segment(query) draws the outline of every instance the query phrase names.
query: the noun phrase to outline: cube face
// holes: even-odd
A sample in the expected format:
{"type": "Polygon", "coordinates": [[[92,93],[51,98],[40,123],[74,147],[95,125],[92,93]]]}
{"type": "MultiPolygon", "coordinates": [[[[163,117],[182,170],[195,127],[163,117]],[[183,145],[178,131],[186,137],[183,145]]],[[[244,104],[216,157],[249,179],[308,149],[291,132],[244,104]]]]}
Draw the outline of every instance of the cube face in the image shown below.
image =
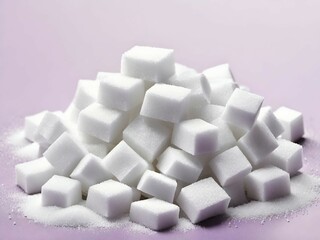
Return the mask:
{"type": "Polygon", "coordinates": [[[97,213],[101,215],[109,218],[113,218],[118,217],[125,213],[129,212],[130,206],[133,199],[133,194],[132,189],[128,186],[119,182],[112,180],[107,180],[107,181],[94,185],[89,188],[86,206],[97,213]]]}
{"type": "Polygon", "coordinates": [[[69,176],[70,174],[80,161],[87,153],[86,149],[72,137],[67,133],[63,133],[43,154],[44,156],[50,163],[55,169],[56,172],[60,175],[69,176]]]}
{"type": "Polygon", "coordinates": [[[229,82],[233,82],[233,76],[228,63],[224,64],[218,65],[217,66],[204,70],[203,73],[206,77],[211,83],[222,82],[221,80],[224,80],[224,82],[228,81],[229,82]]]}
{"type": "Polygon", "coordinates": [[[249,198],[260,201],[268,201],[277,198],[285,196],[290,194],[290,178],[289,174],[282,170],[276,167],[268,167],[259,169],[252,172],[245,178],[245,187],[249,198]]]}
{"type": "Polygon", "coordinates": [[[127,144],[131,147],[140,155],[147,161],[152,162],[158,157],[160,153],[164,151],[166,147],[168,147],[170,142],[171,132],[170,128],[162,123],[163,122],[153,119],[147,119],[143,117],[138,117],[133,121],[129,124],[123,132],[123,138],[127,144]]]}
{"type": "Polygon", "coordinates": [[[61,112],[46,112],[43,117],[37,131],[35,139],[41,146],[45,147],[45,148],[50,146],[53,142],[65,132],[68,130],[68,129],[62,117],[63,116],[61,112]]]}
{"type": "Polygon", "coordinates": [[[284,139],[280,139],[278,140],[279,146],[273,152],[268,155],[266,161],[279,168],[287,172],[292,176],[294,175],[302,168],[303,164],[303,150],[301,145],[292,142],[284,139]]]}
{"type": "Polygon", "coordinates": [[[162,200],[172,203],[174,198],[177,185],[176,181],[162,174],[157,173],[153,171],[147,170],[143,175],[141,178],[137,187],[137,189],[145,193],[162,200]]]}
{"type": "Polygon", "coordinates": [[[210,161],[210,165],[211,169],[217,178],[221,186],[227,186],[232,184],[243,181],[244,177],[251,172],[252,167],[250,163],[245,156],[237,146],[229,149],[225,151],[218,155],[210,161]]]}
{"type": "Polygon", "coordinates": [[[74,124],[78,123],[77,122],[80,111],[80,109],[79,109],[72,103],[71,103],[64,112],[63,114],[64,114],[65,119],[69,121],[74,124]]]}
{"type": "Polygon", "coordinates": [[[216,150],[218,143],[217,144],[218,134],[218,128],[215,126],[204,121],[200,119],[190,119],[192,120],[187,120],[179,123],[175,125],[173,130],[171,142],[178,147],[189,153],[193,155],[199,155],[213,152],[216,150]]]}
{"type": "Polygon", "coordinates": [[[140,46],[135,46],[123,54],[121,60],[121,73],[128,76],[133,77],[139,78],[150,81],[155,82],[164,82],[171,76],[175,73],[175,69],[173,51],[174,50],[168,49],[157,48],[140,46]]]}
{"type": "Polygon", "coordinates": [[[179,217],[179,207],[175,205],[155,198],[138,201],[131,204],[130,211],[130,220],[137,223],[145,226],[153,230],[157,231],[166,229],[171,227],[177,224],[179,217]]]}
{"type": "Polygon", "coordinates": [[[278,142],[265,124],[261,122],[257,121],[250,131],[246,133],[243,137],[238,140],[238,146],[248,159],[253,167],[256,168],[262,165],[265,161],[265,157],[278,147],[278,142]]]}
{"type": "Polygon", "coordinates": [[[189,119],[199,118],[209,123],[211,123],[215,120],[219,119],[221,116],[224,110],[224,107],[222,106],[214,105],[210,104],[202,107],[196,107],[190,111],[188,118],[189,119]]]}
{"type": "Polygon", "coordinates": [[[80,162],[77,166],[73,171],[70,176],[73,179],[75,179],[81,182],[82,190],[83,194],[87,194],[89,187],[93,185],[112,178],[113,176],[103,168],[102,161],[103,160],[91,154],[87,154],[80,162]]]}
{"type": "Polygon", "coordinates": [[[117,109],[123,111],[127,111],[132,109],[136,107],[141,104],[144,96],[144,89],[145,89],[143,80],[136,78],[129,77],[116,73],[107,73],[104,79],[100,80],[100,84],[98,98],[98,102],[105,106],[109,108],[117,109]]]}
{"type": "Polygon", "coordinates": [[[187,183],[191,183],[196,181],[199,177],[203,168],[202,164],[195,158],[191,155],[181,150],[172,147],[168,147],[158,158],[158,162],[157,167],[161,173],[173,178],[187,183]]]}
{"type": "Polygon", "coordinates": [[[303,117],[301,113],[295,110],[285,107],[279,107],[281,108],[277,109],[274,113],[276,117],[281,123],[284,129],[283,133],[281,134],[281,138],[292,141],[296,141],[300,139],[304,134],[304,128],[303,117]]]}
{"type": "Polygon", "coordinates": [[[280,122],[276,117],[272,111],[271,107],[262,107],[260,110],[259,115],[257,120],[265,123],[274,136],[275,137],[281,136],[280,135],[282,132],[283,134],[284,129],[280,122]]]}
{"type": "Polygon", "coordinates": [[[218,127],[218,141],[217,139],[218,144],[215,153],[214,151],[214,155],[215,155],[219,154],[228,149],[236,145],[236,141],[237,142],[230,128],[227,123],[225,123],[221,118],[215,119],[217,120],[212,121],[212,124],[218,127]]]}
{"type": "Polygon", "coordinates": [[[120,138],[123,130],[128,123],[129,119],[128,113],[124,112],[118,110],[107,108],[98,103],[94,103],[86,108],[80,112],[78,122],[78,129],[89,135],[90,135],[108,143],[115,142],[120,138]]]}
{"type": "Polygon", "coordinates": [[[141,157],[128,145],[122,140],[118,145],[114,147],[110,153],[104,158],[102,163],[106,170],[115,176],[119,181],[132,186],[136,186],[143,173],[147,170],[148,166],[147,162],[141,157]]]}
{"type": "Polygon", "coordinates": [[[191,89],[196,89],[201,87],[201,82],[202,74],[200,74],[196,72],[191,71],[187,71],[178,75],[176,74],[171,77],[170,78],[168,81],[169,84],[186,88],[191,89]]]}
{"type": "Polygon", "coordinates": [[[224,213],[226,210],[230,201],[230,198],[224,190],[211,178],[207,178],[184,187],[181,191],[178,197],[177,202],[180,207],[186,214],[192,223],[197,223],[211,217],[224,213]]]}
{"type": "Polygon", "coordinates": [[[236,88],[236,84],[232,82],[225,82],[227,83],[222,82],[224,83],[212,84],[211,89],[211,93],[210,100],[211,104],[225,106],[231,96],[233,92],[236,88]]]}
{"type": "Polygon", "coordinates": [[[24,128],[25,133],[25,137],[29,140],[34,142],[36,137],[36,134],[38,130],[38,128],[44,116],[47,112],[48,111],[42,111],[42,112],[29,116],[25,117],[24,128]]]}
{"type": "Polygon", "coordinates": [[[81,185],[79,181],[65,177],[55,175],[47,181],[42,187],[41,191],[42,199],[42,206],[49,206],[68,207],[75,204],[80,203],[82,195],[81,194],[81,185]]]}
{"type": "Polygon", "coordinates": [[[41,190],[42,185],[46,183],[54,174],[54,169],[50,163],[44,158],[40,158],[35,160],[18,164],[15,166],[16,178],[16,184],[22,188],[27,194],[30,194],[39,193],[41,190]]]}
{"type": "Polygon", "coordinates": [[[181,87],[163,84],[156,84],[150,88],[146,93],[142,106],[140,113],[143,116],[157,119],[174,123],[179,122],[184,116],[189,99],[189,95],[192,90],[181,87]]]}
{"type": "Polygon", "coordinates": [[[79,80],[78,83],[77,88],[73,101],[73,103],[77,109],[81,110],[85,108],[91,104],[96,101],[98,93],[99,82],[94,80],[79,80]]]}
{"type": "Polygon", "coordinates": [[[223,119],[228,122],[234,125],[244,129],[250,129],[254,123],[256,119],[264,99],[264,98],[258,95],[239,89],[235,89],[228,101],[225,110],[223,114],[223,119]]]}

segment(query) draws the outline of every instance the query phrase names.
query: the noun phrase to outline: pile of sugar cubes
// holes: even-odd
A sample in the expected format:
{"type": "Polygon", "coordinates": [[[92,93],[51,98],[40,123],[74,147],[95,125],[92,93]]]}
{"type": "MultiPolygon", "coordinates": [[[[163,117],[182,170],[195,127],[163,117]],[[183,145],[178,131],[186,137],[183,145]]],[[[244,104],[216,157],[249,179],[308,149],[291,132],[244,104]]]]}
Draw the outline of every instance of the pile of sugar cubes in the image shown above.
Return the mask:
{"type": "Polygon", "coordinates": [[[290,195],[290,177],[296,174],[302,166],[302,147],[296,143],[304,134],[303,118],[301,113],[285,107],[281,107],[273,112],[270,106],[262,107],[264,98],[237,84],[227,64],[216,66],[199,73],[188,67],[175,63],[173,50],[141,46],[135,46],[123,54],[121,60],[121,73],[99,72],[96,80],[80,80],[73,100],[65,112],[55,112],[45,111],[25,118],[25,137],[39,146],[39,159],[17,164],[15,169],[17,184],[28,194],[41,193],[42,205],[65,208],[85,200],[86,207],[104,217],[115,219],[129,213],[130,220],[154,230],[163,230],[176,225],[182,213],[195,224],[212,217],[225,213],[228,207],[235,207],[251,200],[266,201],[290,195]]]}

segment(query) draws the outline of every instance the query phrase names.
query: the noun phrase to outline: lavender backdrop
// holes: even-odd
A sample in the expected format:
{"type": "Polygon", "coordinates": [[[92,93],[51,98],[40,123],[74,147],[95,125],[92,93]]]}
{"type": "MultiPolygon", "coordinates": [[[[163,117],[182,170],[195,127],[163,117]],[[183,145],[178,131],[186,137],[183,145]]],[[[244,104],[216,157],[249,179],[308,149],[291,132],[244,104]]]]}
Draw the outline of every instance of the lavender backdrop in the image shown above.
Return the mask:
{"type": "MultiPolygon", "coordinates": [[[[319,70],[320,56],[320,2],[316,0],[279,0],[275,1],[249,0],[210,0],[195,1],[189,0],[165,0],[159,1],[133,0],[54,0],[50,1],[36,0],[0,0],[0,121],[1,135],[11,127],[21,125],[23,116],[47,109],[51,110],[64,109],[72,99],[78,79],[93,79],[98,71],[119,71],[121,53],[134,45],[146,45],[171,48],[175,49],[176,60],[199,70],[225,62],[230,63],[237,81],[251,88],[254,92],[265,96],[265,102],[275,107],[284,105],[303,111],[307,132],[305,144],[305,151],[309,161],[305,171],[317,171],[319,152],[318,148],[320,115],[318,110],[320,78],[319,70]]],[[[9,210],[6,191],[15,189],[14,185],[13,164],[8,161],[10,154],[2,142],[0,156],[0,183],[4,184],[0,189],[0,239],[126,239],[130,238],[139,239],[191,239],[195,238],[230,239],[280,239],[284,238],[301,239],[316,239],[319,233],[318,220],[320,216],[320,209],[316,206],[309,209],[309,214],[296,217],[289,223],[282,219],[263,225],[256,223],[240,223],[238,228],[230,228],[225,224],[215,220],[206,222],[207,227],[186,233],[161,233],[151,236],[147,236],[122,230],[82,230],[48,227],[33,223],[18,215],[14,216],[17,226],[7,219],[9,210]]]]}

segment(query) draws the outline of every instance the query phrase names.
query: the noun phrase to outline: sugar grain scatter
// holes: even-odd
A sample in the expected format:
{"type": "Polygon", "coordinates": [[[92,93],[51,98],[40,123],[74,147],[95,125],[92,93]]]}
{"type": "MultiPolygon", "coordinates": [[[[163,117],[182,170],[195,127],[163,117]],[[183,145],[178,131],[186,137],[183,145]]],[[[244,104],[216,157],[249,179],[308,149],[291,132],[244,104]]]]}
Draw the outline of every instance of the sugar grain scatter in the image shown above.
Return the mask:
{"type": "Polygon", "coordinates": [[[248,87],[238,85],[228,64],[223,64],[198,72],[191,68],[175,62],[173,49],[136,46],[122,54],[120,73],[98,72],[96,80],[80,79],[73,99],[65,111],[45,111],[25,117],[24,130],[15,131],[6,141],[12,148],[17,163],[15,167],[16,183],[25,193],[17,193],[12,196],[23,216],[45,225],[97,228],[120,228],[145,234],[153,234],[157,231],[188,231],[198,228],[197,224],[223,213],[227,218],[229,228],[239,228],[239,219],[258,219],[263,226],[267,219],[283,215],[289,223],[290,214],[312,204],[319,198],[320,179],[300,172],[304,161],[303,148],[296,143],[304,134],[303,114],[296,110],[282,107],[275,111],[265,103],[264,97],[251,92],[248,87]]]}

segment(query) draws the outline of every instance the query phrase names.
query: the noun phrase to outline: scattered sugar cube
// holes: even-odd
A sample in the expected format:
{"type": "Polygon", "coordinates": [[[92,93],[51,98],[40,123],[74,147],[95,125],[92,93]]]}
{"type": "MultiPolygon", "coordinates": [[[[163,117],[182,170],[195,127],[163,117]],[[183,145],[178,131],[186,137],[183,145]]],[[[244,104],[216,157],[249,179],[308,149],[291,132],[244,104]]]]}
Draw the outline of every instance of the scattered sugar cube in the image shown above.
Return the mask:
{"type": "Polygon", "coordinates": [[[234,82],[232,72],[231,72],[229,64],[225,63],[227,64],[223,64],[213,67],[209,68],[203,71],[203,73],[210,82],[211,83],[231,82],[234,82]]]}
{"type": "Polygon", "coordinates": [[[299,112],[295,110],[285,107],[279,107],[274,113],[276,117],[281,123],[285,131],[281,134],[281,138],[289,140],[294,142],[300,139],[304,134],[304,126],[302,113],[299,112]]]}
{"type": "Polygon", "coordinates": [[[226,210],[230,201],[230,198],[224,190],[211,178],[206,178],[185,187],[183,187],[178,197],[177,202],[180,207],[185,213],[191,221],[193,223],[197,223],[214,216],[219,215],[225,213],[226,210]]]}
{"type": "Polygon", "coordinates": [[[145,226],[153,230],[157,231],[166,229],[174,226],[178,223],[179,217],[179,207],[171,203],[166,202],[155,198],[150,198],[152,199],[148,199],[137,201],[132,203],[130,209],[130,220],[137,223],[145,226]]]}
{"type": "Polygon", "coordinates": [[[246,196],[244,184],[244,178],[243,180],[232,184],[224,187],[223,188],[229,196],[230,196],[231,200],[229,204],[229,207],[236,207],[236,206],[244,204],[248,202],[248,200],[246,196]]]}
{"type": "Polygon", "coordinates": [[[69,176],[74,169],[80,161],[87,153],[86,149],[69,134],[65,132],[42,154],[51,164],[54,167],[57,174],[65,176],[69,176]]]}
{"type": "Polygon", "coordinates": [[[265,107],[262,107],[260,110],[258,117],[258,121],[260,121],[264,122],[275,137],[278,137],[284,130],[280,122],[276,117],[272,111],[271,107],[269,106],[265,107]]]}
{"type": "Polygon", "coordinates": [[[124,183],[130,186],[136,186],[141,177],[148,167],[148,163],[139,155],[127,144],[123,141],[122,141],[113,148],[110,152],[103,160],[103,165],[105,169],[115,176],[119,181],[124,183]]]}
{"type": "Polygon", "coordinates": [[[38,159],[18,164],[15,166],[16,180],[16,184],[20,187],[28,194],[33,194],[41,192],[41,188],[43,184],[47,182],[54,174],[54,169],[50,163],[44,158],[43,157],[38,159]]]}
{"type": "Polygon", "coordinates": [[[231,130],[230,129],[229,125],[220,118],[218,118],[211,122],[211,123],[217,127],[218,127],[218,141],[217,139],[218,144],[216,150],[214,151],[214,155],[215,155],[219,154],[228,149],[236,145],[237,142],[231,130]]]}
{"type": "Polygon", "coordinates": [[[269,166],[271,167],[261,168],[256,170],[247,175],[245,179],[245,187],[249,198],[260,201],[268,201],[277,198],[285,196],[290,194],[290,177],[288,173],[274,166],[269,166]]]}
{"type": "Polygon", "coordinates": [[[143,116],[157,119],[174,123],[179,122],[183,117],[187,109],[189,98],[188,99],[191,90],[186,88],[170,85],[164,84],[155,84],[146,92],[144,100],[142,106],[140,114],[143,116]]]}
{"type": "Polygon", "coordinates": [[[108,73],[104,79],[100,80],[100,85],[98,93],[98,102],[106,107],[116,109],[123,111],[127,111],[132,109],[136,107],[142,103],[145,91],[144,83],[141,79],[124,76],[118,73],[108,73]]]}
{"type": "Polygon", "coordinates": [[[246,156],[254,168],[258,167],[265,162],[265,157],[278,147],[278,143],[276,139],[271,132],[267,126],[262,122],[257,121],[251,129],[250,131],[246,133],[243,137],[238,140],[238,145],[241,150],[246,156]]]}
{"type": "Polygon", "coordinates": [[[123,138],[125,142],[147,161],[152,162],[169,146],[171,137],[171,129],[167,126],[161,121],[154,119],[144,118],[146,117],[138,117],[129,124],[123,132],[123,138]]]}
{"type": "Polygon", "coordinates": [[[99,83],[98,81],[92,80],[79,80],[78,83],[75,95],[73,101],[74,106],[78,109],[81,110],[85,108],[91,104],[96,101],[98,93],[99,83]]]}
{"type": "Polygon", "coordinates": [[[162,200],[173,203],[173,201],[177,184],[176,180],[174,180],[162,174],[154,172],[154,171],[147,170],[143,175],[141,178],[137,187],[137,189],[147,194],[162,200]]]}
{"type": "Polygon", "coordinates": [[[301,145],[292,142],[284,139],[280,139],[278,140],[279,146],[273,152],[268,155],[266,161],[279,168],[287,172],[292,176],[294,175],[302,168],[303,164],[303,150],[301,145]]]}
{"type": "Polygon", "coordinates": [[[235,146],[218,155],[211,160],[209,164],[214,174],[217,178],[221,186],[225,186],[230,185],[237,182],[243,181],[244,177],[251,172],[252,168],[251,164],[245,156],[237,146],[235,146]]]}
{"type": "Polygon", "coordinates": [[[117,142],[118,139],[121,138],[122,132],[128,123],[129,117],[127,113],[122,111],[104,107],[102,104],[94,103],[89,106],[80,112],[78,122],[78,129],[83,132],[87,134],[109,143],[113,142],[117,142]]]}
{"type": "Polygon", "coordinates": [[[236,88],[237,87],[235,83],[231,82],[222,82],[224,83],[213,84],[211,87],[211,91],[210,100],[211,104],[225,106],[232,94],[236,88]]]}
{"type": "Polygon", "coordinates": [[[225,110],[223,114],[223,119],[228,122],[234,125],[247,130],[251,128],[255,121],[258,115],[261,106],[263,102],[264,98],[260,96],[237,88],[233,92],[226,105],[225,110]]]}
{"type": "Polygon", "coordinates": [[[50,146],[53,142],[65,132],[69,130],[68,129],[67,125],[62,117],[64,115],[60,112],[46,112],[43,117],[37,131],[35,139],[40,145],[46,148],[50,146]]]}
{"type": "Polygon", "coordinates": [[[213,152],[216,150],[218,143],[218,128],[212,124],[206,122],[201,119],[193,119],[189,120],[186,120],[182,122],[175,124],[172,135],[171,143],[185,151],[193,155],[199,155],[213,152]]]}
{"type": "Polygon", "coordinates": [[[201,162],[193,156],[181,150],[172,147],[168,147],[158,158],[157,169],[162,173],[166,175],[175,179],[180,180],[187,183],[191,183],[196,181],[199,177],[203,168],[201,162]]]}
{"type": "Polygon", "coordinates": [[[24,129],[25,137],[26,138],[31,141],[34,142],[40,124],[44,116],[47,112],[48,111],[42,111],[42,112],[29,116],[25,117],[24,125],[24,129]]]}
{"type": "Polygon", "coordinates": [[[70,175],[71,178],[74,179],[79,180],[81,183],[82,188],[82,192],[86,195],[90,186],[112,178],[113,176],[107,170],[103,168],[102,161],[103,160],[91,154],[87,154],[80,162],[70,175]]]}
{"type": "Polygon", "coordinates": [[[142,46],[136,46],[122,54],[121,63],[121,73],[128,76],[133,77],[139,78],[150,81],[155,82],[166,82],[169,77],[175,73],[174,52],[172,49],[167,49],[150,47],[142,46]]]}
{"type": "Polygon", "coordinates": [[[119,217],[125,213],[129,212],[130,206],[133,200],[133,190],[128,186],[122,183],[112,180],[108,180],[101,183],[94,185],[89,188],[87,199],[86,206],[95,212],[105,217],[110,218],[114,218],[119,217]]]}
{"type": "Polygon", "coordinates": [[[64,208],[79,203],[82,199],[81,189],[81,185],[79,181],[62,176],[55,175],[47,181],[41,188],[42,206],[55,206],[64,208]]]}

